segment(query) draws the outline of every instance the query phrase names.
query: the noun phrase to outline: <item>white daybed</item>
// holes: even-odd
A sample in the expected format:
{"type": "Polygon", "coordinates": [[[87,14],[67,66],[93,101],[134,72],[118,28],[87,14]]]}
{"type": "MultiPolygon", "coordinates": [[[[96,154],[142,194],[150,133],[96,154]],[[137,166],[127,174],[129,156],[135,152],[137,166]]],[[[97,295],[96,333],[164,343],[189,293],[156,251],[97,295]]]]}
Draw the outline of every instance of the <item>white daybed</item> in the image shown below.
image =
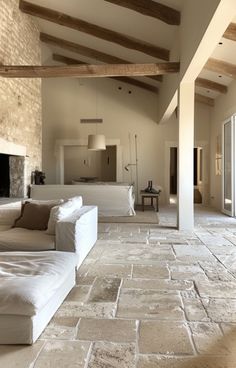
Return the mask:
{"type": "Polygon", "coordinates": [[[133,186],[125,183],[103,183],[81,183],[83,182],[70,185],[62,185],[58,184],[46,185],[32,185],[31,188],[30,195],[32,199],[39,200],[66,198],[77,195],[82,196],[84,205],[94,205],[98,207],[98,216],[131,216],[135,215],[133,186]]]}
{"type": "Polygon", "coordinates": [[[75,284],[75,266],[77,261],[75,253],[49,251],[47,252],[6,252],[0,253],[0,344],[31,344],[36,341],[69,292],[75,284]]]}

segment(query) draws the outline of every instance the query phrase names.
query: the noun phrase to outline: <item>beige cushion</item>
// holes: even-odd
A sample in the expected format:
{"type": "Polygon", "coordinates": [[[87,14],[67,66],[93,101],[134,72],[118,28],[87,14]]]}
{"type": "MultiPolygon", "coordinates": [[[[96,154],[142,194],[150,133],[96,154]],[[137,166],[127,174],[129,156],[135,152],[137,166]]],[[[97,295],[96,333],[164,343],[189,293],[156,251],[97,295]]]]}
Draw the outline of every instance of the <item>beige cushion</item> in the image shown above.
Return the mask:
{"type": "Polygon", "coordinates": [[[60,199],[46,200],[37,200],[29,198],[22,202],[24,203],[28,202],[37,204],[46,205],[52,205],[54,206],[64,203],[64,199],[60,199]]]}
{"type": "Polygon", "coordinates": [[[55,249],[55,237],[47,234],[43,231],[35,230],[30,230],[23,228],[12,228],[5,231],[0,231],[0,251],[40,251],[51,250],[55,249]]]}
{"type": "Polygon", "coordinates": [[[40,204],[28,202],[27,202],[22,205],[22,212],[20,218],[16,220],[14,226],[12,227],[16,227],[25,228],[31,230],[46,230],[47,228],[50,212],[51,208],[55,205],[51,204],[40,204]]]}
{"type": "Polygon", "coordinates": [[[68,216],[76,210],[82,207],[82,198],[81,196],[77,196],[69,199],[67,201],[60,205],[53,207],[50,212],[50,215],[47,228],[46,233],[51,235],[55,235],[56,223],[61,220],[68,216]]]}

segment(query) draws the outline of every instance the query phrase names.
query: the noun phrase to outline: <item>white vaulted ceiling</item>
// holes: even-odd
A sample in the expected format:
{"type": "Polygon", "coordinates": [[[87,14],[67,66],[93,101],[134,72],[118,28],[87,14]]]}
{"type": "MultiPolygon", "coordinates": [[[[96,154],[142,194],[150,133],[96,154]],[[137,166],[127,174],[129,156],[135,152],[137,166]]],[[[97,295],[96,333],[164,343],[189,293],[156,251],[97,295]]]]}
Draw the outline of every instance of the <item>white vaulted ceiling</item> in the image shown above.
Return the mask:
{"type": "MultiPolygon", "coordinates": [[[[113,4],[108,1],[102,0],[29,0],[30,3],[42,6],[81,19],[85,21],[139,40],[165,49],[171,50],[176,42],[178,45],[178,36],[179,26],[167,24],[160,20],[137,12],[127,8],[113,4]]],[[[128,62],[139,63],[152,63],[164,61],[139,51],[124,47],[114,42],[110,42],[91,35],[44,20],[37,17],[36,19],[42,32],[69,41],[91,48],[104,53],[124,59],[128,62]]],[[[211,57],[215,59],[222,60],[236,65],[236,42],[222,37],[215,49],[211,57]]],[[[198,77],[228,86],[233,79],[221,73],[217,73],[204,68],[198,77]]],[[[52,53],[56,53],[61,55],[79,60],[86,63],[103,63],[99,60],[93,59],[52,45],[48,45],[52,53]]],[[[186,0],[157,0],[154,2],[163,4],[181,12],[184,6],[186,0]]],[[[221,93],[210,88],[199,86],[196,82],[196,93],[214,99],[221,93]]],[[[161,83],[148,77],[136,78],[156,87],[161,88],[161,83]]]]}

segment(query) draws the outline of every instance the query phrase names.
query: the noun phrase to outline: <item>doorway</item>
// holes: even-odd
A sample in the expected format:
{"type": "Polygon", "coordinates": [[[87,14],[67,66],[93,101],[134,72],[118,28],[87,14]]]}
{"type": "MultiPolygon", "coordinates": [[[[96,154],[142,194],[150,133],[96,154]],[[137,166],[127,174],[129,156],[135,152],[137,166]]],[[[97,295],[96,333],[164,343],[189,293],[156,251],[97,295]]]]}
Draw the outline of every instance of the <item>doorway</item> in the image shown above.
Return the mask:
{"type": "Polygon", "coordinates": [[[232,116],[230,119],[226,120],[223,124],[223,129],[222,133],[223,139],[223,162],[222,189],[223,187],[222,194],[222,212],[230,216],[235,217],[236,215],[236,207],[235,203],[236,193],[236,179],[235,181],[236,165],[235,150],[236,140],[235,133],[236,135],[236,130],[235,126],[236,122],[236,116],[232,116]]]}
{"type": "Polygon", "coordinates": [[[117,145],[106,146],[106,150],[102,151],[89,151],[87,146],[74,146],[65,146],[64,151],[64,184],[70,184],[74,181],[79,181],[83,178],[92,179],[90,180],[98,181],[115,182],[117,179],[117,145]]]}
{"type": "MultiPolygon", "coordinates": [[[[193,155],[194,165],[193,173],[194,195],[194,203],[202,204],[203,180],[203,151],[202,147],[195,147],[193,151],[193,155]]],[[[169,174],[169,203],[177,203],[177,195],[178,187],[177,189],[178,175],[178,147],[170,147],[170,151],[169,153],[170,157],[169,174]]]]}

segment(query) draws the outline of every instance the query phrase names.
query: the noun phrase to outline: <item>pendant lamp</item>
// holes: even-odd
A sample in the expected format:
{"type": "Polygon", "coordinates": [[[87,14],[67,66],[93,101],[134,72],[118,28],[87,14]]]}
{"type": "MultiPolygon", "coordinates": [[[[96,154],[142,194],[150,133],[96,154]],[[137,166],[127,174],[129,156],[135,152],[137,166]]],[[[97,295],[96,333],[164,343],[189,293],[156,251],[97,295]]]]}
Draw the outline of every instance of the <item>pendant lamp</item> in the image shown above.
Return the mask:
{"type": "Polygon", "coordinates": [[[106,150],[105,137],[104,135],[100,134],[92,134],[88,135],[88,150],[92,150],[97,151],[102,150],[106,150]]]}
{"type": "Polygon", "coordinates": [[[88,137],[88,150],[98,151],[102,150],[106,150],[105,135],[101,134],[97,134],[97,124],[103,122],[103,119],[99,118],[98,117],[98,90],[97,81],[95,81],[95,95],[96,99],[95,102],[96,114],[96,118],[94,119],[90,119],[90,121],[96,124],[96,130],[95,134],[89,134],[88,137]]]}

